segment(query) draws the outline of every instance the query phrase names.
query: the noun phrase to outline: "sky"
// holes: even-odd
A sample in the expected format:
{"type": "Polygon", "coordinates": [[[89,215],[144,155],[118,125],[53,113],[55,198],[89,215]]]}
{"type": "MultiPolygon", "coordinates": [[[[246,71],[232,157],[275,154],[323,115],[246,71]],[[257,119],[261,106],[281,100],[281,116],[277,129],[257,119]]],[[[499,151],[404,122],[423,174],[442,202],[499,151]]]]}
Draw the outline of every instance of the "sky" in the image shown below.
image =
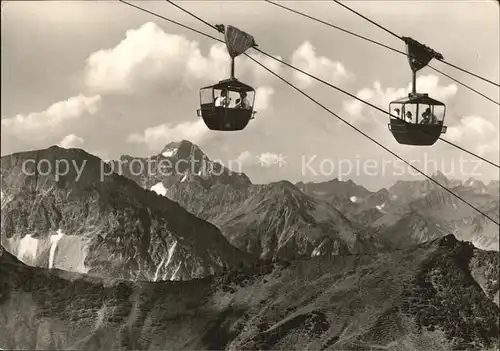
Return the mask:
{"type": "MultiPolygon", "coordinates": [[[[372,190],[388,187],[398,180],[421,179],[420,175],[359,133],[245,57],[236,58],[236,77],[256,89],[255,104],[256,116],[242,132],[210,132],[195,112],[199,107],[199,89],[229,76],[229,59],[225,45],[116,1],[18,1],[3,1],[1,13],[1,155],[53,146],[81,148],[104,159],[116,159],[124,154],[144,157],[159,154],[168,142],[186,139],[198,144],[207,155],[234,170],[245,172],[255,184],[281,180],[315,182],[337,178],[350,179],[372,190]]],[[[411,73],[406,57],[262,1],[206,1],[175,2],[213,24],[230,24],[252,35],[262,50],[376,105],[387,111],[389,102],[405,96],[410,89],[411,73]]],[[[414,38],[443,54],[446,61],[498,82],[499,78],[499,4],[494,1],[348,1],[347,5],[401,35],[414,38]]],[[[429,147],[399,145],[387,129],[388,116],[252,50],[246,52],[361,130],[429,175],[438,170],[451,178],[466,180],[471,177],[487,182],[499,178],[499,170],[441,141],[429,147]]],[[[446,124],[449,130],[442,137],[499,164],[499,106],[426,67],[418,72],[417,89],[447,104],[446,124]]],[[[404,43],[331,1],[309,1],[279,2],[284,5],[404,51],[404,43]]],[[[134,1],[138,5],[222,39],[222,35],[164,1],[134,1]]],[[[434,60],[430,64],[498,101],[500,89],[434,60]]]]}

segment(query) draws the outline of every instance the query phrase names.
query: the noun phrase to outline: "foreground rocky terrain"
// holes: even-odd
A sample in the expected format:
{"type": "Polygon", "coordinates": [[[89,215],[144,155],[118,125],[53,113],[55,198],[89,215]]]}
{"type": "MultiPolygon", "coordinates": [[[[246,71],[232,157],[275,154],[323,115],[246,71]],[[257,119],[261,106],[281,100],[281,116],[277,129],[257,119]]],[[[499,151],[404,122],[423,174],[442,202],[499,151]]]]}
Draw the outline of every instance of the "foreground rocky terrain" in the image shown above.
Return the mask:
{"type": "Polygon", "coordinates": [[[243,268],[204,278],[180,282],[135,282],[100,278],[87,275],[27,266],[5,251],[0,254],[0,349],[77,349],[96,350],[129,349],[154,350],[233,349],[308,349],[357,350],[380,349],[403,350],[453,350],[462,349],[495,350],[499,349],[498,253],[478,250],[468,243],[457,241],[452,234],[436,240],[389,253],[325,257],[293,262],[262,262],[251,268],[243,268]]]}
{"type": "Polygon", "coordinates": [[[104,162],[80,149],[66,149],[53,147],[42,150],[19,153],[1,157],[1,188],[2,192],[1,237],[4,248],[29,265],[136,280],[183,280],[202,277],[243,264],[250,264],[254,258],[232,246],[215,226],[193,215],[174,202],[151,191],[143,189],[134,182],[112,171],[104,162]]]}

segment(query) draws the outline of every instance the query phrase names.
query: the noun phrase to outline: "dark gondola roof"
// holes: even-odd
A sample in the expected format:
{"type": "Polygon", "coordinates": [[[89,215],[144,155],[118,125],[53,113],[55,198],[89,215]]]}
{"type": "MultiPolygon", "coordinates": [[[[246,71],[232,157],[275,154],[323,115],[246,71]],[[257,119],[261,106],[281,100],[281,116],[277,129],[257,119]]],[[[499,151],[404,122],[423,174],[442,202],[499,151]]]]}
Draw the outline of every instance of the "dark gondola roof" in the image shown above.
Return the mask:
{"type": "Polygon", "coordinates": [[[242,91],[249,92],[254,91],[254,88],[234,78],[233,79],[229,78],[229,79],[222,80],[215,84],[201,88],[202,90],[205,89],[227,89],[231,91],[240,92],[244,92],[242,91]]]}
{"type": "Polygon", "coordinates": [[[439,106],[445,106],[445,104],[428,96],[428,94],[421,94],[413,95],[409,94],[408,97],[401,98],[393,101],[390,103],[407,104],[425,104],[439,106]]]}

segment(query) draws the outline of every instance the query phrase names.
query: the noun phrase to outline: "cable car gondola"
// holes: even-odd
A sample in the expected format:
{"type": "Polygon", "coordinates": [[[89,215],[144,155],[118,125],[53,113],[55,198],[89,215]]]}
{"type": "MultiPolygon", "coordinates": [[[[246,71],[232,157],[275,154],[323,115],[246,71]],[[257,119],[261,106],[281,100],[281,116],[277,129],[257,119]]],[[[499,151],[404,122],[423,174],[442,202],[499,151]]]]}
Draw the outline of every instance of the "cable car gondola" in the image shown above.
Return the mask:
{"type": "Polygon", "coordinates": [[[225,29],[223,25],[218,25],[217,28],[225,34],[226,43],[227,49],[231,59],[231,74],[230,78],[222,80],[213,85],[204,87],[200,89],[200,109],[197,110],[197,115],[203,118],[204,122],[209,129],[220,131],[234,131],[243,130],[254,116],[255,112],[253,108],[255,97],[255,90],[250,86],[236,79],[234,75],[234,70],[235,58],[246,51],[248,48],[257,46],[252,36],[230,25],[225,29]]]}
{"type": "Polygon", "coordinates": [[[406,145],[413,145],[424,146],[433,145],[439,138],[442,133],[446,133],[447,127],[443,125],[446,109],[446,105],[438,100],[429,97],[427,93],[417,93],[416,88],[416,72],[423,68],[434,58],[442,60],[443,56],[430,48],[408,37],[402,37],[406,44],[409,64],[412,71],[412,90],[407,96],[391,102],[389,108],[390,123],[388,125],[389,129],[398,143],[406,145]]]}

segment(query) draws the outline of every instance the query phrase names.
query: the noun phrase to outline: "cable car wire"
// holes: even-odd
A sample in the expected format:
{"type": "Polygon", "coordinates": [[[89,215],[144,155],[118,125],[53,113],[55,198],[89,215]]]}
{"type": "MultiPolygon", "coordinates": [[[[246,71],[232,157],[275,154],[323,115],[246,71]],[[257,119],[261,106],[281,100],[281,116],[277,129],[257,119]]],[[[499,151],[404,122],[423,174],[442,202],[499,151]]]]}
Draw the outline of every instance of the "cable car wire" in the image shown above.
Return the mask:
{"type": "MultiPolygon", "coordinates": [[[[173,20],[151,11],[133,4],[123,0],[117,0],[120,2],[127,5],[157,17],[182,27],[189,30],[193,31],[201,35],[205,36],[214,40],[219,41],[224,43],[224,41],[220,39],[205,33],[193,28],[176,21],[173,20]]],[[[212,28],[216,29],[215,27],[212,28]]]]}
{"type": "MultiPolygon", "coordinates": [[[[277,3],[273,2],[269,0],[263,0],[273,5],[294,13],[312,20],[325,25],[341,31],[374,44],[387,49],[405,56],[409,56],[406,52],[399,50],[369,38],[345,29],[309,15],[277,3]]],[[[426,66],[437,72],[461,85],[466,88],[472,91],[486,99],[500,106],[500,103],[494,100],[486,95],[466,84],[461,82],[458,80],[430,65],[426,66]]]]}
{"type": "MultiPolygon", "coordinates": [[[[343,7],[371,23],[376,26],[392,35],[401,40],[403,40],[403,38],[381,25],[363,15],[357,11],[351,8],[337,0],[331,0],[343,7]]],[[[442,59],[437,59],[440,61],[454,68],[466,73],[475,77],[491,84],[497,87],[500,87],[500,84],[478,75],[468,70],[459,67],[453,64],[442,59]]]]}
{"type": "Polygon", "coordinates": [[[494,100],[482,93],[466,84],[461,82],[455,78],[443,72],[432,66],[428,65],[427,67],[428,67],[433,70],[461,85],[465,87],[479,95],[488,100],[500,106],[500,103],[494,100]]]}
{"type": "MultiPolygon", "coordinates": [[[[348,122],[315,99],[264,65],[249,55],[245,53],[247,57],[272,74],[285,83],[290,86],[334,116],[361,134],[406,164],[443,189],[459,199],[473,209],[499,226],[500,226],[500,223],[495,220],[460,196],[432,178],[392,151],[367,134],[348,122]]],[[[123,3],[150,14],[193,31],[200,34],[220,42],[225,42],[210,35],[165,17],[154,12],[150,11],[129,3],[123,0],[118,0],[123,3]]],[[[218,29],[211,26],[213,28],[218,31],[218,29]]]]}
{"type": "Polygon", "coordinates": [[[174,3],[173,1],[169,0],[165,0],[165,1],[182,11],[186,13],[200,21],[213,29],[218,30],[216,31],[220,32],[218,28],[214,25],[213,25],[206,21],[202,19],[193,13],[190,12],[186,10],[182,7],[174,3]]]}
{"type": "MultiPolygon", "coordinates": [[[[306,72],[292,65],[269,54],[258,48],[254,47],[254,49],[262,54],[279,62],[320,82],[349,96],[371,107],[376,109],[385,114],[388,113],[379,107],[348,92],[340,88],[306,72]]],[[[500,169],[500,166],[489,160],[466,149],[448,140],[439,137],[439,139],[452,146],[456,147],[456,148],[489,164],[500,169]]],[[[174,3],[170,0],[164,0],[182,11],[197,19],[208,26],[217,31],[220,30],[215,26],[202,19],[198,16],[178,5],[174,3]]],[[[398,118],[397,116],[393,115],[389,112],[389,115],[393,117],[398,118]]],[[[407,53],[401,52],[405,55],[407,53]]],[[[225,42],[220,40],[218,41],[225,42]]]]}
{"type": "Polygon", "coordinates": [[[397,38],[401,40],[403,40],[401,36],[398,35],[386,28],[370,19],[350,8],[339,1],[337,0],[333,0],[333,1],[350,11],[353,12],[364,19],[368,21],[374,25],[387,32],[397,38]]]}

